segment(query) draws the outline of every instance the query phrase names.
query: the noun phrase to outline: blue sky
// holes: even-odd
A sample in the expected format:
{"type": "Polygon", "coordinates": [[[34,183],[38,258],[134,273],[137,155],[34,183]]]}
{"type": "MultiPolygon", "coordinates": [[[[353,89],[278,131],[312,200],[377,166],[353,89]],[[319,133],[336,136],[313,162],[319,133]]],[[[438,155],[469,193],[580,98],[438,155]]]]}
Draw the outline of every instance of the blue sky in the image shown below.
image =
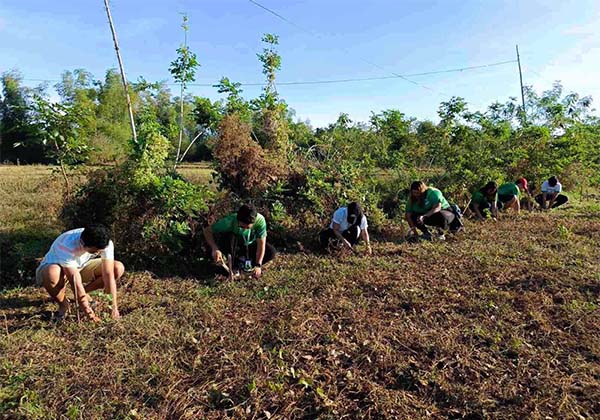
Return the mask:
{"type": "MultiPolygon", "coordinates": [[[[518,0],[394,0],[256,0],[294,23],[290,25],[246,0],[112,0],[111,5],[128,79],[170,80],[168,68],[182,39],[181,12],[186,12],[190,20],[189,44],[202,65],[197,72],[197,83],[215,83],[222,75],[239,82],[262,82],[263,76],[256,55],[262,48],[260,40],[263,33],[270,32],[280,35],[280,50],[283,60],[278,80],[282,82],[389,76],[481,65],[515,59],[515,44],[519,44],[524,72],[524,82],[540,90],[551,88],[553,80],[561,80],[567,90],[600,99],[600,3],[596,0],[559,1],[518,0]]],[[[21,71],[26,79],[58,79],[65,69],[85,68],[101,79],[106,69],[117,65],[102,0],[64,0],[53,2],[42,0],[1,0],[0,5],[0,72],[15,68],[21,71]]],[[[327,85],[279,86],[278,92],[296,112],[297,118],[310,121],[316,127],[333,122],[342,111],[348,113],[353,120],[366,121],[372,112],[393,108],[420,119],[435,119],[439,103],[453,95],[465,97],[472,109],[482,109],[494,101],[519,95],[519,81],[516,63],[484,69],[410,78],[421,85],[415,85],[399,78],[327,85]]],[[[215,99],[220,97],[212,87],[191,87],[189,92],[215,99]]],[[[260,86],[244,88],[244,96],[251,98],[260,94],[260,86]]]]}

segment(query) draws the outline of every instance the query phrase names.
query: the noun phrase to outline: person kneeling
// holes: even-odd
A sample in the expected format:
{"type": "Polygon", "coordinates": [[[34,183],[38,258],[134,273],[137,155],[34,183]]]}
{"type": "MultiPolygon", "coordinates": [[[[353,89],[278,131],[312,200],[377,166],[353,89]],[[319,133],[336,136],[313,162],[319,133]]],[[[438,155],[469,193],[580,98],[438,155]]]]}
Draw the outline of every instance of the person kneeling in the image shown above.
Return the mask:
{"type": "Polygon", "coordinates": [[[350,249],[354,251],[354,245],[358,244],[362,238],[366,244],[366,251],[370,256],[372,253],[369,236],[367,219],[362,210],[360,205],[356,202],[350,202],[347,207],[341,207],[336,210],[333,215],[332,220],[328,228],[320,232],[320,244],[323,251],[327,250],[332,240],[338,240],[350,249]]]}
{"type": "Polygon", "coordinates": [[[560,206],[568,202],[568,198],[565,194],[560,194],[562,191],[562,185],[558,180],[556,176],[552,176],[547,180],[542,183],[541,191],[543,191],[535,197],[536,202],[540,205],[542,209],[552,209],[560,206]]]}
{"type": "Polygon", "coordinates": [[[476,191],[472,195],[471,202],[469,206],[470,210],[474,212],[478,220],[483,221],[490,217],[491,217],[495,220],[498,216],[498,207],[502,207],[502,204],[498,205],[498,190],[496,182],[490,181],[482,188],[476,191]]]}
{"type": "Polygon", "coordinates": [[[501,185],[498,189],[498,199],[502,204],[504,209],[513,209],[515,213],[519,214],[521,209],[521,197],[522,193],[528,191],[528,183],[525,178],[521,177],[515,182],[506,183],[501,185]]]}
{"type": "MultiPolygon", "coordinates": [[[[452,233],[458,232],[462,227],[462,223],[457,215],[452,211],[451,206],[439,189],[428,187],[423,181],[414,181],[410,187],[410,193],[406,209],[406,213],[405,217],[413,233],[415,228],[420,230],[423,234],[421,239],[431,240],[432,236],[427,226],[431,226],[436,227],[444,231],[449,228],[452,233]]],[[[437,238],[444,239],[443,232],[437,238]]]]}
{"type": "Polygon", "coordinates": [[[263,266],[275,257],[276,251],[272,245],[267,243],[267,225],[264,216],[256,211],[252,205],[242,205],[236,213],[232,213],[204,229],[204,236],[211,250],[211,255],[214,261],[222,267],[218,272],[225,275],[229,274],[226,261],[223,252],[227,255],[231,255],[233,268],[251,272],[256,279],[262,275],[263,266]]]}
{"type": "Polygon", "coordinates": [[[117,282],[123,274],[125,269],[122,263],[114,260],[114,245],[110,238],[108,229],[102,225],[91,225],[87,227],[76,229],[65,232],[56,238],[35,272],[37,284],[42,285],[58,305],[58,312],[57,319],[62,319],[69,309],[69,304],[66,298],[66,286],[68,281],[74,289],[76,301],[89,319],[95,321],[99,320],[90,305],[88,294],[97,289],[104,288],[105,293],[110,293],[112,297],[112,318],[117,320],[120,316],[117,303],[117,282]]]}

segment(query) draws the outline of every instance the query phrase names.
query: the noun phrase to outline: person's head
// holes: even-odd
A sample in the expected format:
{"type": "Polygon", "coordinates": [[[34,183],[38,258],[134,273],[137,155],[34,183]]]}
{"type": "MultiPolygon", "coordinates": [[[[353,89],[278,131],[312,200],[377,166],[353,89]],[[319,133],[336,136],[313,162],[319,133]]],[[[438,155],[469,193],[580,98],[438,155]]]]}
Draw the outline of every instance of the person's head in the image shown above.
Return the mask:
{"type": "Polygon", "coordinates": [[[347,220],[350,225],[353,225],[358,223],[362,220],[363,214],[363,213],[362,209],[359,203],[355,202],[352,202],[348,204],[347,209],[347,220]]]}
{"type": "Polygon", "coordinates": [[[81,235],[81,241],[84,248],[90,253],[94,253],[107,247],[109,243],[110,239],[110,234],[109,230],[106,226],[99,224],[92,224],[85,227],[81,235]]]}
{"type": "Polygon", "coordinates": [[[517,179],[516,184],[522,192],[523,191],[527,191],[528,189],[528,183],[526,179],[527,178],[521,177],[517,179]]]}
{"type": "Polygon", "coordinates": [[[417,200],[422,198],[427,190],[427,185],[422,181],[415,181],[411,183],[410,190],[410,198],[413,199],[417,199],[417,200]]]}
{"type": "Polygon", "coordinates": [[[558,178],[555,176],[553,176],[548,179],[549,186],[554,187],[558,184],[558,178]]]}
{"type": "Polygon", "coordinates": [[[494,181],[489,181],[481,190],[481,191],[484,195],[488,196],[492,196],[496,194],[498,187],[497,183],[494,181]]]}
{"type": "Polygon", "coordinates": [[[255,222],[257,214],[256,208],[252,205],[244,204],[239,209],[237,213],[237,219],[239,226],[245,229],[250,229],[255,222]]]}

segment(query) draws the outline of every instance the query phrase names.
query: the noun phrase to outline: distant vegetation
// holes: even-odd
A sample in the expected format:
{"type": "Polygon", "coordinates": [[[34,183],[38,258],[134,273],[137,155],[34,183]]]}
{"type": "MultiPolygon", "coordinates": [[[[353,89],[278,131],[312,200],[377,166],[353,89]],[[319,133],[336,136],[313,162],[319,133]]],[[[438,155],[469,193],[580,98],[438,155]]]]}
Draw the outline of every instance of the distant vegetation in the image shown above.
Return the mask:
{"type": "Polygon", "coordinates": [[[530,87],[525,90],[526,110],[513,97],[507,103],[494,103],[482,111],[469,110],[466,101],[458,96],[439,104],[439,122],[420,121],[395,108],[372,114],[368,122],[353,122],[343,113],[329,127],[313,129],[307,122],[294,121],[294,113],[276,91],[276,76],[283,62],[277,51],[278,37],[269,33],[263,37],[264,49],[259,55],[266,84],[258,98],[243,98],[241,84],[224,77],[215,87],[224,97],[218,101],[186,94],[186,85],[193,81],[200,63],[185,44],[179,48],[170,70],[185,96],[175,98],[164,83],[151,83],[141,79],[130,85],[139,134],[137,143],[132,140],[125,100],[117,71],[108,70],[103,80],[97,80],[86,70],[65,71],[56,87],[61,103],[50,103],[45,88],[25,88],[17,71],[3,73],[0,107],[0,127],[2,160],[11,162],[60,164],[68,199],[63,214],[66,227],[78,225],[92,218],[112,225],[118,239],[136,249],[145,249],[147,243],[163,243],[157,248],[171,253],[183,249],[198,225],[244,201],[253,201],[268,218],[275,241],[287,245],[312,238],[324,218],[339,205],[352,199],[362,202],[376,230],[402,212],[407,184],[419,176],[441,189],[451,200],[465,205],[469,192],[490,180],[501,182],[525,175],[534,187],[550,175],[558,175],[566,189],[584,189],[600,183],[600,120],[592,114],[592,98],[564,92],[560,83],[540,94],[530,87]],[[214,163],[214,189],[198,188],[173,171],[182,159],[189,161],[208,160],[214,163]],[[94,174],[89,184],[71,192],[70,178],[73,169],[83,164],[117,163],[94,174]],[[84,207],[89,202],[103,202],[103,206],[84,207]],[[118,220],[119,215],[127,215],[129,219],[118,220]],[[118,237],[131,230],[132,235],[118,237]]]}

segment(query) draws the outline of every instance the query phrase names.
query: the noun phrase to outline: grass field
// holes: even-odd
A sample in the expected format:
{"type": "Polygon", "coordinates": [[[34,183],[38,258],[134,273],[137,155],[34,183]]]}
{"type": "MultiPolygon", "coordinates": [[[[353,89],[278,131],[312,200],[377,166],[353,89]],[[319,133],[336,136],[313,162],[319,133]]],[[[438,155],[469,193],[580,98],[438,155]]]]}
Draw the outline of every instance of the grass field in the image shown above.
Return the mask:
{"type": "MultiPolygon", "coordinates": [[[[327,257],[305,254],[281,255],[260,280],[203,282],[196,279],[157,278],[148,272],[127,273],[120,287],[122,321],[78,325],[73,317],[58,326],[48,321],[54,306],[39,287],[13,287],[0,292],[0,418],[117,418],[124,419],[159,418],[346,419],[492,418],[573,419],[600,418],[600,204],[597,197],[586,197],[551,213],[533,213],[484,224],[467,222],[467,231],[442,243],[408,244],[396,239],[374,244],[373,258],[350,255],[327,257]]],[[[2,239],[23,242],[23,256],[41,255],[57,233],[58,189],[45,167],[0,167],[2,239]]],[[[207,169],[185,168],[190,179],[207,179],[207,169]]],[[[94,298],[104,316],[109,314],[104,297],[94,298]]],[[[34,273],[22,273],[25,280],[34,273]]]]}

